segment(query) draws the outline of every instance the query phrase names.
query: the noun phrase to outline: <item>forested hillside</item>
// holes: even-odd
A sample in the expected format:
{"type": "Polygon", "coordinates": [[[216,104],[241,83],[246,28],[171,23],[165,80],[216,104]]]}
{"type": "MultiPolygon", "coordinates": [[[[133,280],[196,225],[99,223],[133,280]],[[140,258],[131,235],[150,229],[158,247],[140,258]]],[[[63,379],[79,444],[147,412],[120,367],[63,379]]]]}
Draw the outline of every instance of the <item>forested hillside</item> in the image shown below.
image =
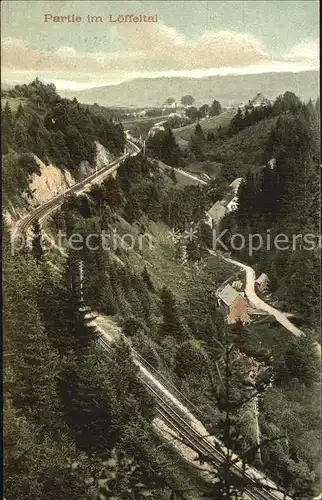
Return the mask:
{"type": "MultiPolygon", "coordinates": [[[[137,376],[138,369],[131,356],[131,345],[190,401],[198,418],[231,449],[241,454],[246,462],[267,473],[296,500],[310,500],[319,490],[319,363],[310,335],[299,340],[268,318],[247,325],[228,325],[216,301],[215,291],[227,278],[239,276],[238,271],[219,256],[208,255],[212,243],[210,228],[204,223],[206,211],[221,187],[180,186],[174,172],[166,177],[153,161],[140,154],[121,163],[116,175],[78,195],[66,196],[65,203],[44,222],[35,224],[32,246],[12,255],[9,229],[4,225],[4,272],[5,294],[4,320],[5,444],[5,500],[104,500],[111,497],[117,500],[199,500],[203,498],[236,500],[245,490],[244,478],[237,480],[230,472],[229,463],[214,474],[218,481],[206,483],[191,465],[183,461],[170,445],[156,433],[154,419],[157,415],[155,402],[137,376]],[[83,303],[97,314],[116,342],[110,356],[97,343],[97,332],[85,316],[83,303]],[[45,245],[45,232],[55,239],[59,231],[66,235],[60,252],[45,245]],[[74,247],[67,243],[75,233],[83,243],[74,247]],[[256,447],[258,427],[261,435],[261,454],[256,447]],[[78,271],[81,262],[83,267],[83,279],[78,271]],[[259,409],[259,417],[254,409],[255,402],[259,409]],[[91,246],[85,243],[91,236],[91,246]]],[[[268,160],[274,154],[278,167],[281,194],[276,202],[277,213],[271,214],[268,195],[260,188],[260,195],[273,222],[285,218],[302,229],[302,209],[311,232],[316,222],[317,200],[307,206],[300,192],[292,213],[286,202],[293,188],[299,190],[298,176],[304,175],[311,194],[315,192],[316,143],[311,143],[312,107],[300,105],[297,113],[282,113],[267,146],[268,160]],[[301,145],[301,164],[297,161],[301,145]]],[[[240,211],[225,223],[247,232],[266,217],[263,207],[252,210],[254,188],[249,195],[250,181],[263,182],[251,173],[240,191],[240,211]]],[[[64,105],[60,102],[39,119],[51,138],[60,132],[44,126],[52,120],[64,128],[64,105]]],[[[162,151],[173,166],[178,161],[176,142],[168,129],[162,151]]],[[[83,117],[76,102],[67,101],[67,109],[83,117]]],[[[5,156],[12,155],[13,139],[7,134],[8,151],[5,156]]],[[[71,146],[67,128],[62,132],[68,151],[71,146]]],[[[296,273],[293,284],[301,285],[303,278],[296,273]]],[[[31,151],[27,143],[24,151],[14,153],[28,155],[31,151]]],[[[74,157],[71,170],[79,165],[74,157]]]]}
{"type": "Polygon", "coordinates": [[[284,303],[285,307],[299,313],[304,317],[312,321],[318,321],[320,306],[319,290],[320,282],[320,251],[318,243],[320,203],[320,164],[318,110],[311,102],[303,104],[293,96],[293,108],[289,109],[284,107],[268,138],[263,156],[264,168],[256,171],[249,171],[240,188],[239,197],[239,204],[237,212],[226,217],[221,226],[228,229],[227,238],[236,231],[243,234],[248,242],[250,233],[262,235],[265,244],[251,255],[248,244],[240,253],[239,257],[257,265],[258,272],[266,272],[271,280],[271,292],[284,303]],[[283,248],[274,247],[274,238],[279,236],[280,240],[284,238],[283,248]],[[269,232],[273,248],[267,248],[267,232],[269,232]]]}
{"type": "Polygon", "coordinates": [[[116,124],[99,114],[95,114],[87,107],[81,106],[75,98],[71,100],[61,98],[57,93],[54,84],[44,84],[37,79],[28,85],[17,85],[12,89],[2,91],[2,144],[3,166],[3,197],[7,200],[28,191],[29,182],[32,174],[40,172],[33,155],[37,156],[45,165],[53,164],[62,169],[67,169],[76,180],[80,174],[80,165],[85,162],[93,166],[96,154],[95,140],[99,142],[111,153],[117,155],[124,149],[125,137],[122,125],[116,124]]]}
{"type": "Polygon", "coordinates": [[[292,430],[302,417],[296,401],[303,397],[301,410],[309,412],[311,421],[301,431],[318,442],[318,416],[309,403],[318,399],[318,360],[310,337],[300,343],[281,328],[267,321],[260,326],[226,328],[222,314],[215,305],[214,289],[233,273],[222,260],[208,257],[209,232],[202,223],[191,242],[181,236],[193,221],[200,223],[211,196],[207,190],[193,185],[180,190],[174,178],[169,184],[150,162],[139,156],[122,163],[115,180],[109,179],[99,187],[95,186],[84,196],[67,200],[61,211],[52,217],[51,230],[55,233],[58,229],[81,233],[84,238],[91,233],[100,234],[104,228],[110,236],[107,245],[108,253],[100,247],[94,252],[83,250],[72,253],[72,259],[83,259],[85,269],[84,296],[87,303],[103,314],[114,318],[121,330],[145,359],[172,381],[199,410],[201,418],[215,434],[225,440],[229,432],[229,444],[241,454],[254,444],[256,423],[251,406],[239,403],[246,394],[239,378],[259,363],[264,363],[265,370],[274,372],[274,386],[260,385],[261,428],[265,439],[274,441],[263,449],[263,465],[254,456],[250,461],[261,467],[299,499],[309,498],[318,481],[316,447],[312,442],[303,448],[298,434],[292,430]],[[223,353],[220,344],[226,337],[232,345],[231,363],[237,378],[230,381],[232,392],[229,396],[236,406],[233,412],[233,430],[228,431],[225,422],[225,409],[220,388],[220,379],[216,366],[223,353]],[[293,420],[279,418],[282,408],[281,402],[286,396],[294,414],[293,420]],[[173,227],[181,235],[174,243],[166,234],[173,227]],[[148,238],[141,247],[140,238],[144,235],[152,236],[153,245],[151,249],[148,238]],[[273,397],[281,398],[276,409],[271,407],[273,397]],[[136,244],[122,245],[122,238],[131,241],[130,234],[136,244]],[[287,449],[283,436],[290,433],[287,449]],[[276,348],[276,338],[284,339],[276,348]],[[276,464],[275,468],[270,467],[271,460],[276,464]],[[185,247],[186,264],[182,254],[185,247]],[[256,343],[251,339],[256,333],[256,343]],[[307,392],[307,399],[300,394],[307,392]]]}
{"type": "MultiPolygon", "coordinates": [[[[137,369],[132,362],[128,348],[121,339],[116,345],[112,356],[108,358],[95,344],[95,333],[79,311],[79,302],[70,287],[70,277],[73,273],[72,263],[68,261],[62,278],[53,275],[48,263],[39,263],[29,252],[14,257],[10,256],[9,234],[4,227],[4,240],[6,251],[4,257],[4,277],[6,292],[4,326],[5,330],[4,349],[5,406],[4,411],[5,473],[5,498],[10,499],[73,499],[138,498],[149,496],[156,499],[168,499],[172,491],[186,487],[188,474],[185,468],[159,440],[151,425],[154,414],[153,401],[136,377],[137,369]],[[170,472],[175,463],[176,473],[170,472]]],[[[192,475],[189,487],[194,491],[194,480],[192,475]]]]}

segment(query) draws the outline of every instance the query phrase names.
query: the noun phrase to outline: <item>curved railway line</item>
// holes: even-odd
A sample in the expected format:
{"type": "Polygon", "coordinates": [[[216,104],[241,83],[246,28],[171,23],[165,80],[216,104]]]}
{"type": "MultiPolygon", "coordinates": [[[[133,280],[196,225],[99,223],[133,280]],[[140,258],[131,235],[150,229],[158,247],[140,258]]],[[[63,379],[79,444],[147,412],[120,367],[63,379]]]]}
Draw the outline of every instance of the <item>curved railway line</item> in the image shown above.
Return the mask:
{"type": "Polygon", "coordinates": [[[95,182],[100,182],[117,169],[121,162],[130,156],[134,156],[140,152],[140,148],[135,144],[128,140],[126,144],[126,152],[121,157],[105,166],[96,172],[91,174],[81,181],[76,183],[66,190],[64,194],[60,194],[52,198],[38,207],[37,207],[30,213],[23,217],[17,222],[13,231],[12,238],[15,239],[19,233],[21,234],[25,233],[36,219],[42,220],[62,205],[67,194],[77,194],[82,192],[88,184],[95,182]]]}
{"type": "MultiPolygon", "coordinates": [[[[170,428],[180,437],[180,441],[197,453],[202,457],[208,457],[215,466],[221,467],[224,461],[226,448],[220,441],[212,437],[213,442],[199,432],[192,424],[187,416],[183,417],[183,412],[168,398],[165,395],[145,374],[144,368],[148,367],[150,372],[152,371],[159,380],[165,378],[154,368],[145,361],[139,353],[132,348],[133,361],[140,368],[139,377],[144,385],[152,395],[156,403],[156,410],[158,415],[166,424],[170,428]]],[[[240,479],[244,478],[245,484],[245,495],[252,500],[291,500],[291,498],[284,493],[278,490],[277,485],[262,473],[246,465],[244,472],[241,461],[237,461],[231,468],[231,473],[240,479]]],[[[105,337],[99,336],[98,342],[105,351],[110,354],[112,351],[112,345],[105,337]]],[[[239,458],[233,453],[230,459],[234,460],[239,458]]],[[[176,390],[181,397],[180,399],[185,399],[176,388],[176,390]]]]}

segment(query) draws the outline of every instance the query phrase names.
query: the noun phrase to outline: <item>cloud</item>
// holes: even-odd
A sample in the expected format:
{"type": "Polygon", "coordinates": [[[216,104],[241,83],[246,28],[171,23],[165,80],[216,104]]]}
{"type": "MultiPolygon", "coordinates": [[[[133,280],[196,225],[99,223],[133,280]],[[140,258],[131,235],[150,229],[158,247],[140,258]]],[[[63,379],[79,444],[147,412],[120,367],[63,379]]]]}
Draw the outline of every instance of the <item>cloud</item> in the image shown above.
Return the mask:
{"type": "Polygon", "coordinates": [[[145,76],[173,75],[202,76],[219,74],[250,73],[270,71],[298,71],[318,68],[318,40],[306,39],[300,42],[288,53],[277,58],[269,54],[261,42],[250,34],[230,31],[207,31],[197,39],[188,39],[174,28],[160,23],[120,24],[112,26],[113,35],[125,46],[123,51],[113,51],[85,53],[78,53],[73,47],[63,46],[55,51],[41,50],[31,47],[23,40],[12,38],[2,38],[2,66],[4,79],[19,80],[24,75],[30,79],[31,75],[37,75],[45,79],[58,81],[65,85],[69,82],[78,82],[83,85],[97,85],[110,84],[136,77],[145,76]]]}
{"type": "Polygon", "coordinates": [[[129,25],[119,24],[116,31],[118,37],[129,47],[140,51],[140,56],[136,62],[142,67],[136,69],[155,71],[166,70],[193,70],[247,65],[254,64],[264,61],[267,57],[260,42],[250,35],[236,33],[229,31],[207,31],[197,40],[188,40],[174,28],[166,26],[162,23],[153,23],[140,25],[133,24],[129,25]]]}
{"type": "Polygon", "coordinates": [[[319,60],[320,46],[318,39],[310,38],[306,38],[292,48],[290,52],[284,55],[284,58],[287,59],[296,61],[297,60],[312,60],[317,61],[319,60]]]}

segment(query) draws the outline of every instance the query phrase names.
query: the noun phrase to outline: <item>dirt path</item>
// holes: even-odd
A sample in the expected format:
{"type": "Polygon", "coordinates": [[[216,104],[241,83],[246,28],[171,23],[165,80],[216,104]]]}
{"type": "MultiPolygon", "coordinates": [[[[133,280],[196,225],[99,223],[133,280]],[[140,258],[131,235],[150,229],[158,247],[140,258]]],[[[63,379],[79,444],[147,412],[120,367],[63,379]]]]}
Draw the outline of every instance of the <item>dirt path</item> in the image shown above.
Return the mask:
{"type": "MultiPolygon", "coordinates": [[[[265,311],[269,314],[275,317],[278,322],[294,335],[298,337],[305,335],[301,330],[291,323],[286,314],[280,311],[269,305],[257,296],[255,289],[255,273],[254,269],[248,266],[230,258],[221,255],[222,258],[228,262],[241,268],[246,272],[246,282],[245,293],[248,299],[252,306],[258,309],[265,311]]],[[[211,254],[216,255],[218,254],[213,251],[210,251],[211,254]]]]}

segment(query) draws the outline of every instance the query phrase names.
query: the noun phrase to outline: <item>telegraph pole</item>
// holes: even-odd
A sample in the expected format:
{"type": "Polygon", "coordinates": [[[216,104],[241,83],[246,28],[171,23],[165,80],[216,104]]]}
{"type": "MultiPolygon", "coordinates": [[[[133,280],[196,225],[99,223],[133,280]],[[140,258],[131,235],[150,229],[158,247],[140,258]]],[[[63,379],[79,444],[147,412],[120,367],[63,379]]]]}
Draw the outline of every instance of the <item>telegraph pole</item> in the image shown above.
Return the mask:
{"type": "Polygon", "coordinates": [[[260,444],[260,434],[259,421],[258,417],[259,417],[258,397],[259,396],[255,396],[253,401],[254,407],[255,426],[256,440],[256,445],[258,446],[257,453],[257,457],[261,463],[261,450],[259,446],[260,444]]]}
{"type": "Polygon", "coordinates": [[[80,299],[81,307],[83,304],[83,284],[84,266],[83,268],[84,264],[82,260],[79,263],[80,281],[80,299]]]}

